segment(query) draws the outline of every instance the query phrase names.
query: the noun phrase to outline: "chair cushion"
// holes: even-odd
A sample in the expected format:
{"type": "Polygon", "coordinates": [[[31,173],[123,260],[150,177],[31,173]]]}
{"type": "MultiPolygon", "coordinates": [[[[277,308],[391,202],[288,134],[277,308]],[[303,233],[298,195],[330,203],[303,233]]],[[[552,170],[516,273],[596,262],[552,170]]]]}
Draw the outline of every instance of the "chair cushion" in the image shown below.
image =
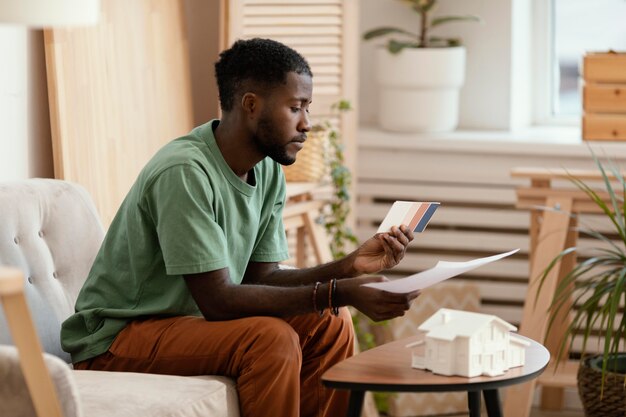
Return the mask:
{"type": "Polygon", "coordinates": [[[230,378],[211,376],[203,376],[189,377],[119,372],[93,371],[74,371],[73,375],[79,390],[84,415],[91,417],[132,417],[141,416],[164,417],[201,417],[239,417],[239,403],[235,384],[230,378]]]}
{"type": "MultiPolygon", "coordinates": [[[[62,360],[50,354],[44,354],[45,363],[51,375],[65,417],[135,417],[140,416],[163,417],[239,417],[239,405],[235,383],[230,378],[213,376],[198,376],[190,377],[120,372],[90,371],[74,371],[62,360]]],[[[17,349],[13,346],[0,345],[0,416],[23,417],[33,417],[35,413],[19,364],[17,349]]]]}

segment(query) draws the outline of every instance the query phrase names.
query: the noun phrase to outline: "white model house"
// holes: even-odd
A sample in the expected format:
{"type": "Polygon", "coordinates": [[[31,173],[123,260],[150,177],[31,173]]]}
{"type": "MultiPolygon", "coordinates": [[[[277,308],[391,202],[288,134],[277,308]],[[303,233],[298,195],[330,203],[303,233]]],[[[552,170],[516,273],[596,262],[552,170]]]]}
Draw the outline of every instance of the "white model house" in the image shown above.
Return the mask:
{"type": "Polygon", "coordinates": [[[517,328],[496,316],[441,308],[418,328],[424,335],[424,345],[423,355],[413,351],[412,366],[419,369],[426,369],[438,374],[447,375],[457,375],[471,377],[482,375],[492,376],[501,375],[510,368],[524,365],[525,349],[530,343],[510,332],[517,328]]]}

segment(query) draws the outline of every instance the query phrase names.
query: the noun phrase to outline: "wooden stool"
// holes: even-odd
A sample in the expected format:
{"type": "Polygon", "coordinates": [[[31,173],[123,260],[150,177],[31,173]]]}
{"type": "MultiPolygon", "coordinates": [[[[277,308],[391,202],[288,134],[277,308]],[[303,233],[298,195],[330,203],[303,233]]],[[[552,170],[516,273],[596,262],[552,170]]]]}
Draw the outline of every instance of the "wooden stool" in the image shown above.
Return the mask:
{"type": "Polygon", "coordinates": [[[315,221],[329,200],[317,197],[330,192],[329,187],[314,183],[305,183],[287,182],[287,202],[283,212],[283,220],[286,231],[295,230],[297,234],[295,259],[297,268],[306,266],[306,242],[308,237],[316,262],[319,264],[328,262],[332,260],[328,237],[323,227],[315,221]]]}

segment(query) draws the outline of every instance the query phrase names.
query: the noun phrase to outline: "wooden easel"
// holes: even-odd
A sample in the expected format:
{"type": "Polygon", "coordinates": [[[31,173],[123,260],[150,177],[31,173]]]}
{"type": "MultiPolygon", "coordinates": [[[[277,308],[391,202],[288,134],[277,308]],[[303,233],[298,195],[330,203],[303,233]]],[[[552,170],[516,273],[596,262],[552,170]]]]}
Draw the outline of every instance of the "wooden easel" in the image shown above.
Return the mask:
{"type": "MultiPolygon", "coordinates": [[[[540,277],[547,266],[562,250],[576,245],[578,236],[577,231],[577,215],[581,213],[601,213],[600,208],[583,192],[577,189],[554,188],[551,181],[559,179],[569,179],[568,173],[582,180],[598,181],[602,180],[601,172],[574,170],[522,168],[515,168],[511,174],[513,178],[529,178],[531,183],[530,187],[517,188],[517,208],[530,209],[530,278],[519,333],[544,344],[552,354],[551,363],[542,376],[525,384],[513,387],[508,390],[504,407],[504,415],[508,417],[527,417],[530,410],[535,384],[542,386],[542,409],[561,409],[563,404],[563,387],[576,386],[577,362],[565,360],[559,364],[555,374],[556,356],[561,338],[571,320],[568,313],[571,309],[571,303],[560,310],[564,312],[557,317],[549,335],[544,338],[549,320],[548,309],[559,281],[576,265],[576,257],[574,253],[565,257],[554,267],[546,278],[539,296],[537,292],[540,277]]],[[[608,193],[598,192],[601,198],[608,202],[608,193]]],[[[567,358],[568,351],[562,357],[567,358]]]]}

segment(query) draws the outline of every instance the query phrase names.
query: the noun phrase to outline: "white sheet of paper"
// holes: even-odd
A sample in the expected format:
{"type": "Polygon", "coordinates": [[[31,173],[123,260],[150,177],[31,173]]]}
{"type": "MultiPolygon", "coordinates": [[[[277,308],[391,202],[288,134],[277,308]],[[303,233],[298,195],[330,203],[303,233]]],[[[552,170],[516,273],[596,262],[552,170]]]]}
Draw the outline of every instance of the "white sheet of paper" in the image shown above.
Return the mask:
{"type": "Polygon", "coordinates": [[[486,257],[463,262],[440,261],[432,268],[407,277],[386,282],[363,284],[366,286],[383,290],[395,293],[408,293],[417,290],[423,289],[450,278],[511,255],[519,251],[519,248],[508,252],[486,257]]]}

